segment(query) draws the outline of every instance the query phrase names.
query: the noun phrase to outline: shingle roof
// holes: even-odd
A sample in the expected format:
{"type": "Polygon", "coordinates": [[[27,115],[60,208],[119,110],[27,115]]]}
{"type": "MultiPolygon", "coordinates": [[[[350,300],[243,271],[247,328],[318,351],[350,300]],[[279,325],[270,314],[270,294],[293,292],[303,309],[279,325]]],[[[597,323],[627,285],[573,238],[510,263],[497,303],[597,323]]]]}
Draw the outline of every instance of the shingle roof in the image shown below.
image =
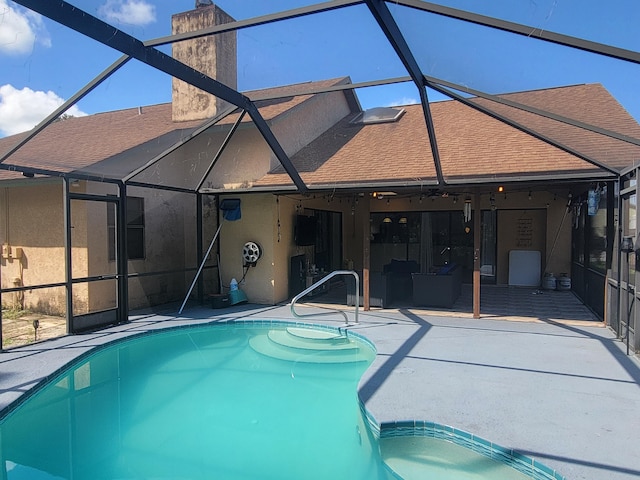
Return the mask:
{"type": "MultiPolygon", "coordinates": [[[[589,175],[602,175],[606,171],[575,155],[456,101],[443,101],[430,104],[443,174],[446,181],[460,183],[465,181],[520,180],[542,176],[553,178],[589,175]]],[[[356,127],[349,124],[350,117],[343,120],[293,157],[292,161],[301,173],[302,179],[309,185],[337,186],[351,182],[391,182],[408,185],[432,184],[436,182],[434,163],[421,105],[405,106],[406,112],[396,123],[376,124],[356,127]]],[[[618,132],[640,139],[640,126],[600,84],[567,87],[506,95],[509,99],[600,127],[618,132]]],[[[493,110],[584,155],[616,168],[628,165],[640,157],[640,147],[554,120],[483,99],[474,99],[477,103],[489,106],[493,110]]],[[[291,184],[280,167],[257,182],[258,186],[291,184]]]]}
{"type": "MultiPolygon", "coordinates": [[[[26,167],[47,169],[63,172],[68,172],[86,167],[134,147],[149,140],[177,130],[195,129],[201,122],[188,122],[174,123],[171,119],[171,104],[161,104],[152,106],[108,112],[57,121],[47,127],[6,160],[5,162],[26,167]]],[[[0,152],[13,145],[14,137],[0,139],[0,152]]]]}
{"type": "MultiPolygon", "coordinates": [[[[202,121],[172,122],[170,103],[67,119],[53,123],[9,158],[5,163],[27,167],[47,169],[63,173],[91,167],[94,171],[120,178],[196,129],[202,121]],[[131,150],[135,155],[122,155],[131,150]]],[[[406,113],[396,122],[367,125],[350,124],[353,114],[346,117],[296,154],[291,160],[309,186],[373,184],[427,185],[436,183],[436,173],[421,105],[404,106],[406,113]]],[[[431,108],[443,174],[447,182],[458,183],[467,181],[524,180],[534,175],[552,178],[603,174],[604,170],[572,154],[456,101],[432,102],[431,108]]],[[[640,139],[640,126],[601,85],[574,86],[503,95],[508,99],[640,139]]],[[[561,143],[567,147],[613,167],[624,167],[640,157],[640,147],[486,99],[477,98],[471,100],[561,143]]],[[[295,95],[310,86],[320,89],[346,82],[344,78],[246,93],[255,101],[266,121],[290,111],[313,94],[295,95]]],[[[273,189],[293,184],[284,170],[280,166],[254,184],[273,189]]],[[[0,153],[10,148],[22,135],[0,139],[0,153]]],[[[15,177],[17,173],[0,170],[0,180],[15,177]]],[[[221,121],[226,124],[235,121],[235,113],[221,121]]]]}
{"type": "MultiPolygon", "coordinates": [[[[640,126],[606,89],[601,84],[587,84],[503,95],[501,97],[578,121],[594,127],[625,135],[640,140],[640,126]]],[[[494,111],[520,123],[545,136],[551,138],[576,151],[581,152],[611,167],[622,168],[640,159],[640,146],[624,142],[608,136],[503,105],[498,105],[479,98],[476,103],[489,105],[494,111]]]]}
{"type": "MultiPolygon", "coordinates": [[[[5,163],[23,167],[44,169],[62,173],[66,173],[91,167],[93,173],[99,172],[112,178],[119,178],[152,158],[199,127],[204,121],[172,122],[171,103],[161,104],[95,114],[83,117],[73,117],[54,122],[7,159],[5,163]],[[141,146],[140,154],[136,160],[138,164],[125,166],[120,161],[110,173],[106,159],[113,159],[127,151],[141,146]]],[[[339,78],[249,92],[245,94],[252,99],[257,98],[256,104],[265,120],[271,120],[308,99],[312,95],[295,95],[302,89],[306,90],[311,86],[320,89],[344,82],[345,78],[339,78]],[[258,100],[278,96],[273,100],[258,100]]],[[[5,153],[24,137],[26,133],[0,139],[0,155],[5,153]]],[[[0,180],[21,177],[21,174],[0,169],[0,180]]],[[[220,124],[229,124],[235,121],[237,114],[233,114],[221,120],[220,124]]],[[[250,118],[246,116],[242,122],[249,122],[250,118]]]]}

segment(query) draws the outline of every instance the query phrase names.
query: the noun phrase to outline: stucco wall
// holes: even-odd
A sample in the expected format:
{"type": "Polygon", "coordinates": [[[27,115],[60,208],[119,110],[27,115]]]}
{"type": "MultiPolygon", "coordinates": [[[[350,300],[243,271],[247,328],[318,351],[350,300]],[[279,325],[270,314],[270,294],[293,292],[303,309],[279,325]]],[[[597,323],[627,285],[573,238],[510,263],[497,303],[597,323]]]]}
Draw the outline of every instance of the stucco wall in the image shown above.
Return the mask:
{"type": "MultiPolygon", "coordinates": [[[[508,283],[508,250],[513,249],[539,249],[541,253],[541,273],[550,272],[557,274],[571,271],[571,215],[565,215],[567,198],[565,193],[556,195],[545,191],[533,191],[529,200],[529,191],[521,191],[504,194],[495,194],[495,203],[498,213],[498,241],[497,262],[498,272],[497,284],[504,284],[508,283]],[[535,215],[537,224],[534,230],[533,246],[514,246],[516,225],[514,219],[529,214],[535,215]]],[[[363,260],[362,215],[367,215],[366,203],[370,202],[370,212],[431,211],[462,210],[464,201],[462,197],[454,204],[452,195],[447,198],[425,196],[421,201],[419,195],[408,198],[399,198],[389,197],[383,200],[371,199],[369,195],[364,195],[355,206],[355,223],[350,220],[349,209],[345,208],[343,214],[344,248],[345,260],[353,260],[355,268],[361,268],[363,260]]],[[[488,193],[481,196],[481,208],[485,210],[491,207],[488,193]]]]}
{"type": "MultiPolygon", "coordinates": [[[[198,266],[196,235],[196,195],[140,188],[129,188],[127,192],[128,196],[143,197],[145,204],[145,259],[130,260],[128,264],[129,274],[143,274],[153,272],[170,272],[187,268],[194,268],[198,266]]],[[[177,272],[132,278],[129,283],[129,296],[130,308],[139,308],[168,302],[181,300],[196,272],[184,274],[177,272]]]]}
{"type": "Polygon", "coordinates": [[[255,194],[241,196],[242,219],[235,221],[224,221],[221,232],[220,252],[224,293],[228,292],[228,287],[232,277],[240,281],[243,275],[242,248],[247,241],[257,242],[262,248],[262,256],[255,266],[248,269],[244,284],[239,285],[250,302],[269,304],[274,304],[285,301],[289,298],[289,270],[291,257],[305,253],[312,247],[300,247],[295,245],[293,240],[294,222],[299,202],[287,196],[276,197],[270,194],[255,194]]]}
{"type": "MultiPolygon", "coordinates": [[[[237,49],[236,32],[226,32],[220,34],[193,39],[172,44],[172,56],[182,62],[232,88],[237,89],[237,49]]],[[[226,107],[226,102],[185,82],[174,78],[172,82],[173,108],[173,121],[179,121],[210,118],[226,107]]],[[[213,5],[174,15],[172,19],[172,33],[177,34],[199,30],[215,25],[231,22],[232,18],[217,6],[213,5]]]]}
{"type": "Polygon", "coordinates": [[[246,195],[241,198],[241,219],[233,221],[223,220],[220,236],[220,254],[222,282],[225,287],[224,292],[228,293],[228,287],[233,277],[240,283],[244,272],[242,253],[243,246],[249,241],[257,243],[262,248],[262,254],[255,267],[250,267],[246,273],[244,281],[240,286],[250,302],[266,304],[273,304],[279,300],[276,296],[275,282],[277,241],[274,231],[277,227],[276,206],[275,197],[270,194],[257,194],[255,195],[246,195]]]}
{"type": "MultiPolygon", "coordinates": [[[[276,118],[272,123],[272,130],[288,156],[292,156],[351,112],[343,92],[333,92],[316,95],[306,100],[296,108],[288,111],[276,118]]],[[[278,160],[273,155],[271,169],[279,164],[278,160]]]]}
{"type": "MultiPolygon", "coordinates": [[[[11,250],[12,258],[1,258],[0,268],[2,272],[1,279],[3,288],[65,282],[65,270],[63,204],[63,195],[62,182],[59,180],[36,181],[0,189],[0,242],[11,250]],[[22,258],[15,257],[18,247],[22,250],[22,258]]],[[[2,300],[3,305],[32,309],[49,313],[60,314],[65,311],[65,288],[57,287],[3,295],[2,300]]],[[[73,249],[72,256],[80,262],[85,257],[78,247],[73,249]]],[[[74,217],[74,221],[80,217],[74,217]]]]}
{"type": "MultiPolygon", "coordinates": [[[[61,180],[44,182],[36,182],[26,185],[0,189],[0,242],[8,245],[14,253],[17,246],[22,249],[22,258],[2,258],[2,288],[65,282],[63,190],[61,180]]],[[[192,272],[139,277],[131,280],[129,284],[130,308],[138,308],[181,299],[194,276],[198,264],[196,238],[196,196],[151,189],[129,188],[128,196],[139,196],[145,198],[145,259],[129,261],[129,274],[144,273],[194,268],[192,272]]],[[[107,202],[72,200],[71,205],[72,274],[75,279],[115,273],[116,265],[108,256],[107,202]]],[[[73,284],[74,315],[116,307],[116,280],[78,283],[73,284]]],[[[35,289],[24,293],[3,295],[2,304],[19,306],[49,313],[64,314],[66,307],[66,294],[64,286],[45,289],[35,289]]],[[[72,187],[74,193],[116,194],[113,185],[80,182],[77,187],[72,187]]],[[[203,208],[205,240],[212,238],[216,225],[215,208],[203,208]]],[[[209,274],[207,287],[210,291],[218,287],[211,284],[218,276],[209,274]]]]}
{"type": "MultiPolygon", "coordinates": [[[[231,189],[250,187],[253,182],[261,178],[269,171],[272,153],[259,131],[252,123],[241,126],[234,134],[231,140],[224,150],[203,186],[216,189],[225,188],[231,189]]],[[[191,144],[186,154],[190,156],[216,153],[216,149],[211,147],[209,139],[204,136],[191,144]]],[[[216,140],[211,145],[219,145],[220,134],[216,134],[216,140]]]]}

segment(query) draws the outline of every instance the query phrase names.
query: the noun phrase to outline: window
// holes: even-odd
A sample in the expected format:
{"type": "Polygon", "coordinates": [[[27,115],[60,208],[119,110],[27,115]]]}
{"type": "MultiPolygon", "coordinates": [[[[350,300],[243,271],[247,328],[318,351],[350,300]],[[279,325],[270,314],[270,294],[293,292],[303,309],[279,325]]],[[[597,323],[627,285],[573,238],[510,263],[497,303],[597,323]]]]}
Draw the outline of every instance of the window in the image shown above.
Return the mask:
{"type": "MultiPolygon", "coordinates": [[[[138,259],[142,259],[145,257],[144,226],[144,199],[137,197],[127,197],[127,251],[129,260],[138,259]]],[[[108,237],[108,253],[110,261],[115,261],[116,257],[116,225],[115,204],[109,202],[107,213],[108,237]]]]}
{"type": "Polygon", "coordinates": [[[597,208],[593,208],[588,211],[589,215],[589,237],[588,241],[589,253],[589,267],[602,273],[606,273],[607,227],[607,186],[597,192],[596,198],[597,208]]]}

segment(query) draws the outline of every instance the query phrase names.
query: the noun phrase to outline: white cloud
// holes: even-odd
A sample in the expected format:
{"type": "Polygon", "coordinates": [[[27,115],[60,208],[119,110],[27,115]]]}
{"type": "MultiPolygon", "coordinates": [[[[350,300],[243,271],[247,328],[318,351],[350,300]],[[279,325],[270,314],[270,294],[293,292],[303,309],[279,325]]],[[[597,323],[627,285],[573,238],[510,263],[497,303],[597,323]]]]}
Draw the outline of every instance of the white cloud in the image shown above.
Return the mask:
{"type": "MultiPolygon", "coordinates": [[[[27,87],[19,90],[9,84],[0,86],[0,135],[10,135],[29,130],[35,126],[65,101],[52,91],[35,91],[27,87]]],[[[87,115],[74,105],[65,113],[76,117],[87,115]]]]}
{"type": "Polygon", "coordinates": [[[419,104],[420,100],[414,98],[408,97],[404,97],[400,99],[392,101],[385,106],[391,107],[402,106],[406,105],[419,104]]]}
{"type": "Polygon", "coordinates": [[[100,7],[98,11],[99,15],[108,21],[118,23],[140,26],[146,25],[156,21],[156,17],[155,6],[144,0],[107,0],[105,4],[100,7]]]}
{"type": "Polygon", "coordinates": [[[33,46],[37,43],[47,47],[51,47],[51,40],[42,20],[42,16],[28,10],[15,8],[9,5],[7,0],[0,0],[0,53],[13,54],[23,54],[31,52],[33,46]]]}

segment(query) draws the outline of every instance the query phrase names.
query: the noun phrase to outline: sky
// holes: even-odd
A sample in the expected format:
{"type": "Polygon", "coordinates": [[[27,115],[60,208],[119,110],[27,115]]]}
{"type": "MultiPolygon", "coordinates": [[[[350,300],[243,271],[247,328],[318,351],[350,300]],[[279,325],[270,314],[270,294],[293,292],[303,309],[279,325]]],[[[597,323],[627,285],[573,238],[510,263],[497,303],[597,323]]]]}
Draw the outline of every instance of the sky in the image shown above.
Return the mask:
{"type": "MultiPolygon", "coordinates": [[[[395,5],[391,1],[389,6],[424,72],[429,75],[490,93],[517,91],[599,81],[636,119],[640,120],[640,100],[637,95],[640,73],[639,65],[612,60],[535,40],[458,22],[395,5]]],[[[355,82],[407,76],[407,73],[364,5],[238,31],[238,90],[243,91],[288,84],[348,76],[355,82]]],[[[11,0],[0,0],[0,137],[30,129],[122,55],[24,8],[11,0]]],[[[640,52],[640,35],[636,34],[640,13],[640,3],[636,0],[491,0],[444,0],[439,3],[616,46],[640,52]]],[[[66,113],[75,116],[166,102],[171,98],[171,78],[137,61],[130,61],[66,113]]],[[[195,8],[195,0],[70,0],[71,4],[144,41],[169,35],[171,15],[195,8]]],[[[238,20],[317,3],[307,0],[218,0],[217,4],[238,20]]],[[[415,87],[408,83],[393,86],[359,89],[357,93],[363,108],[417,103],[420,96],[415,87]]],[[[428,90],[430,100],[440,100],[442,96],[428,90]]],[[[170,47],[161,47],[162,52],[170,53],[170,47]]]]}

